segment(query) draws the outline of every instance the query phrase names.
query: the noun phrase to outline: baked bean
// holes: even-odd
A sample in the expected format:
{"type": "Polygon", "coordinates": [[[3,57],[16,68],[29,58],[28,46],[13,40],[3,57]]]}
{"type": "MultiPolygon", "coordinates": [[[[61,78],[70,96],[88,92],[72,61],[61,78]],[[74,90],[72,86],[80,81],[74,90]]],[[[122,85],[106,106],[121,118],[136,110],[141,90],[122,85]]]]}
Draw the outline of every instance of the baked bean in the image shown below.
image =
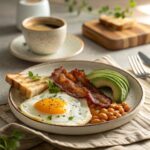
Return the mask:
{"type": "Polygon", "coordinates": [[[106,122],[108,120],[100,120],[100,123],[106,122]]]}
{"type": "Polygon", "coordinates": [[[108,119],[110,120],[113,120],[117,118],[118,117],[112,115],[111,117],[110,115],[108,119]]]}
{"type": "Polygon", "coordinates": [[[102,113],[107,113],[108,111],[108,109],[104,108],[103,108],[99,111],[102,113]]]}
{"type": "Polygon", "coordinates": [[[108,112],[107,114],[108,118],[109,116],[113,116],[113,113],[112,112],[108,112]]]}
{"type": "Polygon", "coordinates": [[[93,117],[92,115],[92,119],[99,119],[99,116],[94,115],[93,117]]]}
{"type": "Polygon", "coordinates": [[[100,123],[100,119],[93,119],[92,118],[91,123],[100,123]]]}
{"type": "Polygon", "coordinates": [[[123,107],[125,112],[127,112],[131,109],[130,108],[126,103],[123,107]]]}
{"type": "Polygon", "coordinates": [[[99,110],[95,110],[93,113],[94,115],[98,115],[100,111],[99,110]]]}
{"type": "Polygon", "coordinates": [[[110,108],[115,108],[117,104],[116,103],[112,103],[110,106],[110,108]]]}
{"type": "Polygon", "coordinates": [[[103,120],[107,120],[108,118],[107,114],[105,113],[99,113],[98,117],[99,115],[99,119],[103,120]]]}
{"type": "Polygon", "coordinates": [[[117,110],[121,109],[119,108],[122,107],[122,106],[118,104],[119,105],[116,105],[114,109],[117,110]]]}
{"type": "Polygon", "coordinates": [[[118,118],[122,116],[119,112],[120,111],[116,111],[115,110],[114,115],[118,118]]]}
{"type": "Polygon", "coordinates": [[[123,108],[123,106],[119,104],[118,105],[117,110],[120,110],[118,109],[123,108]]]}
{"type": "Polygon", "coordinates": [[[126,102],[122,102],[121,106],[122,105],[123,107],[128,104],[126,102]]]}
{"type": "Polygon", "coordinates": [[[114,113],[114,108],[108,108],[108,112],[110,112],[114,113]]]}
{"type": "Polygon", "coordinates": [[[120,114],[124,114],[124,110],[121,106],[119,109],[120,114]]]}
{"type": "Polygon", "coordinates": [[[123,102],[122,104],[113,103],[107,108],[102,108],[92,103],[88,103],[92,116],[92,118],[90,122],[91,123],[93,124],[98,123],[107,122],[105,121],[113,120],[120,117],[130,110],[130,108],[127,103],[123,102]]]}

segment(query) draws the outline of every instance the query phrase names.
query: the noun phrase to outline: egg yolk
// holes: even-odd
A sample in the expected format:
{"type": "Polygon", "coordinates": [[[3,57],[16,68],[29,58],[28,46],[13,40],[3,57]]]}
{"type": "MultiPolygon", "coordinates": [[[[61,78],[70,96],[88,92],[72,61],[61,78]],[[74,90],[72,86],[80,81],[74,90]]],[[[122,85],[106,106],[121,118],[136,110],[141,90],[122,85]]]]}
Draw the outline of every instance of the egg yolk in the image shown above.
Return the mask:
{"type": "Polygon", "coordinates": [[[35,103],[34,106],[37,110],[43,113],[50,114],[62,114],[66,112],[65,106],[66,104],[62,99],[58,98],[46,98],[44,99],[43,99],[35,103]]]}

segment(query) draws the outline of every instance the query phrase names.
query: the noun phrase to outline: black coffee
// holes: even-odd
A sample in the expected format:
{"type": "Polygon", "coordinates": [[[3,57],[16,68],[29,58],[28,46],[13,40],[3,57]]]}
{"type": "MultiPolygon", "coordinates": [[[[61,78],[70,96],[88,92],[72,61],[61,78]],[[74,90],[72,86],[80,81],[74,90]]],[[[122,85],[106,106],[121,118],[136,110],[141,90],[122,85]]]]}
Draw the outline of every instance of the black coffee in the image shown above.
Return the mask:
{"type": "Polygon", "coordinates": [[[58,28],[60,27],[56,25],[44,24],[32,24],[28,26],[29,29],[41,31],[46,31],[58,28]]]}

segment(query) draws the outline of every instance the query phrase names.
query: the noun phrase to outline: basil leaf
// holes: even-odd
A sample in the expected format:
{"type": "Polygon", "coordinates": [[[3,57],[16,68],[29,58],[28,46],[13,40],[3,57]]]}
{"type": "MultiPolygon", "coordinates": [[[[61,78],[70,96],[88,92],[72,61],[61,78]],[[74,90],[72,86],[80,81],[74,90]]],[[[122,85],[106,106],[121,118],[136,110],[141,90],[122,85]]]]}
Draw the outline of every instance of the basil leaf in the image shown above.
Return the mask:
{"type": "Polygon", "coordinates": [[[59,87],[56,85],[50,80],[48,82],[48,88],[50,93],[57,93],[61,91],[59,87]]]}
{"type": "Polygon", "coordinates": [[[41,77],[37,74],[34,75],[32,71],[29,71],[28,73],[28,77],[29,77],[33,80],[39,80],[41,77]]]}

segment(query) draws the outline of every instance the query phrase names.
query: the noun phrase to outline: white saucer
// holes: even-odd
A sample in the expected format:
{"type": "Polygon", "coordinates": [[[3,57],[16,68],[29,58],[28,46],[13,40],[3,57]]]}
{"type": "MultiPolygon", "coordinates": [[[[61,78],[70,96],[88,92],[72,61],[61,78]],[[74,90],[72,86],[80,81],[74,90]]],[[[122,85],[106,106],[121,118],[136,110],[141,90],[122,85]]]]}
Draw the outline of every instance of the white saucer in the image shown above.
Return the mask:
{"type": "Polygon", "coordinates": [[[25,43],[26,43],[23,35],[17,37],[11,42],[10,46],[10,50],[13,55],[19,58],[27,61],[36,62],[48,62],[46,61],[52,62],[60,60],[64,60],[68,58],[70,58],[77,55],[82,52],[83,48],[84,48],[84,44],[82,40],[76,36],[69,34],[68,34],[64,43],[61,49],[56,53],[49,55],[39,55],[32,52],[25,43]]]}

